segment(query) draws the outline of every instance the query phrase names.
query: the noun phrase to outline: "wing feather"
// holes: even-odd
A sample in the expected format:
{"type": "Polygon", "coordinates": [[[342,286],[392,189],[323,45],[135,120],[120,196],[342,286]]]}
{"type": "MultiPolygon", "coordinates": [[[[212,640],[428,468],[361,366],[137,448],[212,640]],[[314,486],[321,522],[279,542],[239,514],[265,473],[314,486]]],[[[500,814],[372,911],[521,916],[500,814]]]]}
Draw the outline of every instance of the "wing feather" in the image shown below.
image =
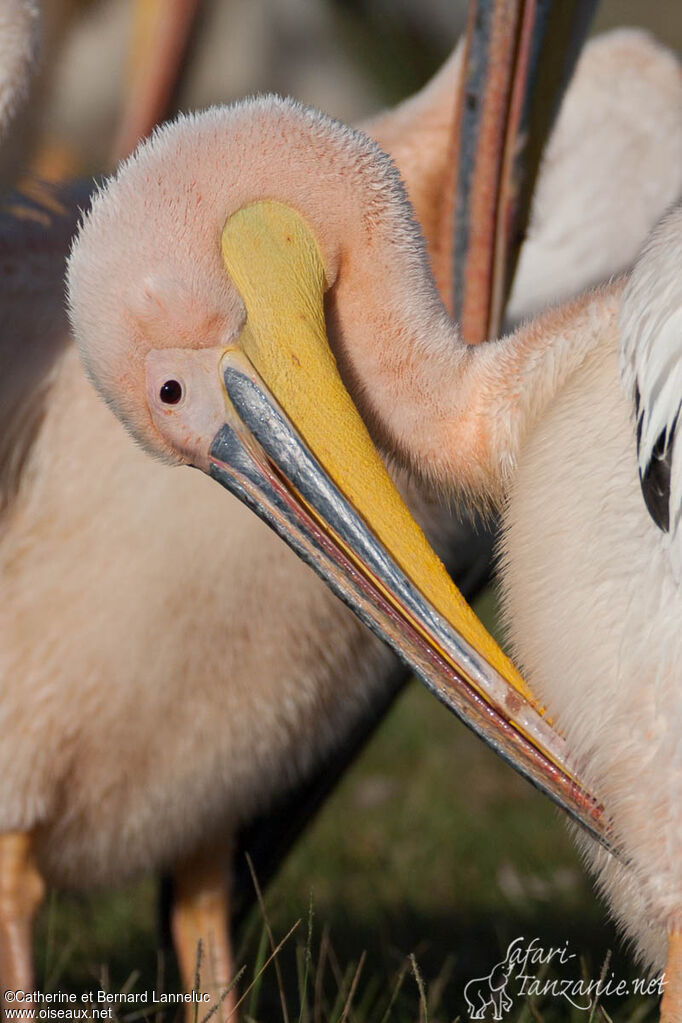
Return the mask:
{"type": "Polygon", "coordinates": [[[620,325],[621,329],[619,358],[621,379],[627,396],[633,403],[637,422],[638,466],[646,500],[648,482],[656,470],[659,480],[665,478],[667,513],[658,524],[676,539],[682,516],[682,424],[678,427],[682,396],[682,204],[669,211],[654,231],[634,269],[624,294],[620,325]],[[665,473],[656,468],[665,464],[665,473]]]}

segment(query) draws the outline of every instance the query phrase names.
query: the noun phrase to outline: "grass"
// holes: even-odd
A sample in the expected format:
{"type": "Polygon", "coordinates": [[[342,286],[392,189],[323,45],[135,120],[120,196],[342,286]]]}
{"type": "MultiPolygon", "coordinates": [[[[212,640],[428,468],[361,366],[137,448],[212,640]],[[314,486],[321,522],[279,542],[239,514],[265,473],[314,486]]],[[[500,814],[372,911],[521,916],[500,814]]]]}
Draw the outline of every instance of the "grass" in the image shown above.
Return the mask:
{"type": "MultiPolygon", "coordinates": [[[[577,956],[570,966],[549,967],[545,979],[598,978],[610,949],[615,951],[607,969],[617,978],[631,980],[640,974],[619,949],[617,938],[593,892],[556,810],[501,762],[419,686],[413,683],[306,834],[239,937],[240,995],[250,988],[240,1010],[247,1022],[354,1023],[445,1023],[466,1017],[463,989],[469,979],[489,973],[514,937],[536,938],[543,947],[568,945],[577,956]],[[271,950],[292,930],[275,959],[263,970],[271,950]]],[[[157,953],[155,883],[148,878],[130,890],[77,897],[53,896],[42,915],[37,934],[37,959],[42,989],[86,990],[102,983],[112,988],[178,990],[173,960],[157,953]]],[[[519,1022],[590,1021],[590,1013],[575,1009],[563,998],[517,999],[507,1018],[519,1022]]],[[[636,1023],[655,1019],[655,1000],[607,998],[592,1019],[636,1023]]]]}

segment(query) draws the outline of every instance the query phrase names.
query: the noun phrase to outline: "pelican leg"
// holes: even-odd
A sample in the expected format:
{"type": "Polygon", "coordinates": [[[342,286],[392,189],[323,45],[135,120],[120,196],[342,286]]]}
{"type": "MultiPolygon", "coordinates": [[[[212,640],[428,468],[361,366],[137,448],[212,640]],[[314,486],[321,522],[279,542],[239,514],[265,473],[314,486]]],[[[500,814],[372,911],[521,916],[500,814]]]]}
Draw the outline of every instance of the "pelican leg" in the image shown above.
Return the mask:
{"type": "Polygon", "coordinates": [[[661,1023],[679,1023],[682,1019],[682,931],[673,931],[669,934],[668,943],[668,952],[664,976],[664,993],[661,1001],[660,1012],[661,1023]]]}
{"type": "Polygon", "coordinates": [[[210,995],[210,1003],[187,1003],[186,1012],[187,1023],[203,1019],[215,1004],[221,1005],[214,1017],[217,1023],[228,1020],[234,1011],[237,994],[235,988],[224,994],[234,974],[230,930],[231,917],[230,910],[231,886],[228,865],[232,863],[231,849],[222,844],[201,851],[177,867],[173,876],[173,897],[171,909],[171,930],[184,990],[190,992],[195,990],[210,995]]]}
{"type": "MultiPolygon", "coordinates": [[[[9,832],[0,836],[0,984],[3,994],[3,1011],[8,1003],[5,998],[5,991],[32,991],[34,987],[32,944],[32,926],[35,915],[44,898],[45,883],[37,867],[34,856],[33,837],[30,832],[9,832]]],[[[31,1009],[30,1003],[22,1002],[20,1008],[31,1009]]]]}

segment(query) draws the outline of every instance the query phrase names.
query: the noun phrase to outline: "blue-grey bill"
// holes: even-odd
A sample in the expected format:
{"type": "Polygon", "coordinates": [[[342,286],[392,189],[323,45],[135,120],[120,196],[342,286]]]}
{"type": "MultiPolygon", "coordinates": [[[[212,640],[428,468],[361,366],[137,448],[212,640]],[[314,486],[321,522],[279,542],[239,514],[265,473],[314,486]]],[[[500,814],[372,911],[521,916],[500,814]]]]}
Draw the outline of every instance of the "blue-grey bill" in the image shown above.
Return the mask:
{"type": "Polygon", "coordinates": [[[253,510],[304,560],[381,640],[389,644],[432,693],[512,767],[557,804],[601,844],[610,849],[608,821],[600,804],[576,779],[563,738],[421,595],[321,466],[244,354],[234,349],[223,356],[222,369],[228,401],[226,421],[213,440],[210,452],[210,475],[253,510]],[[424,636],[435,638],[432,645],[424,636]]]}

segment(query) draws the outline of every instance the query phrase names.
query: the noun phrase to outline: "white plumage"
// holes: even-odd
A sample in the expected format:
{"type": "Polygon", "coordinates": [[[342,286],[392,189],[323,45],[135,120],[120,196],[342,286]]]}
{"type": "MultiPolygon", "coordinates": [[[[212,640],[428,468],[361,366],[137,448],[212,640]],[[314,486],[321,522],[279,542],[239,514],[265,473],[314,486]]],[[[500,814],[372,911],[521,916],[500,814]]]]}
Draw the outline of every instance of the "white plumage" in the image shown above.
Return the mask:
{"type": "Polygon", "coordinates": [[[575,293],[570,284],[576,274],[591,286],[631,267],[650,228],[679,196],[682,159],[681,107],[682,77],[675,54],[656,52],[647,33],[624,27],[590,41],[579,61],[582,73],[575,76],[562,104],[557,127],[549,141],[543,163],[543,174],[536,187],[528,243],[522,251],[507,316],[514,324],[532,312],[523,297],[532,293],[544,304],[568,299],[575,293]],[[657,154],[664,137],[668,151],[666,168],[661,168],[657,154]],[[611,224],[620,223],[616,246],[611,224]],[[637,176],[629,172],[634,164],[641,169],[637,176]],[[626,76],[621,73],[626,66],[631,72],[626,76]]]}
{"type": "MultiPolygon", "coordinates": [[[[682,659],[682,595],[670,563],[668,538],[650,518],[640,491],[633,392],[634,380],[656,380],[646,360],[662,339],[658,329],[670,323],[671,284],[680,277],[680,210],[676,211],[655,233],[627,286],[622,302],[620,360],[628,396],[618,384],[618,334],[608,329],[530,432],[520,451],[505,510],[502,572],[505,612],[516,655],[529,680],[548,705],[616,823],[616,839],[623,844],[627,865],[582,841],[611,906],[642,961],[660,970],[665,962],[667,932],[682,928],[682,693],[679,682],[682,659]]],[[[660,393],[644,387],[641,409],[660,393]]],[[[652,416],[665,425],[665,411],[655,410],[652,416]]]]}
{"type": "Polygon", "coordinates": [[[39,14],[38,5],[31,0],[3,0],[0,10],[0,141],[4,141],[4,134],[15,119],[18,109],[27,98],[31,81],[34,73],[39,43],[39,14]]]}

